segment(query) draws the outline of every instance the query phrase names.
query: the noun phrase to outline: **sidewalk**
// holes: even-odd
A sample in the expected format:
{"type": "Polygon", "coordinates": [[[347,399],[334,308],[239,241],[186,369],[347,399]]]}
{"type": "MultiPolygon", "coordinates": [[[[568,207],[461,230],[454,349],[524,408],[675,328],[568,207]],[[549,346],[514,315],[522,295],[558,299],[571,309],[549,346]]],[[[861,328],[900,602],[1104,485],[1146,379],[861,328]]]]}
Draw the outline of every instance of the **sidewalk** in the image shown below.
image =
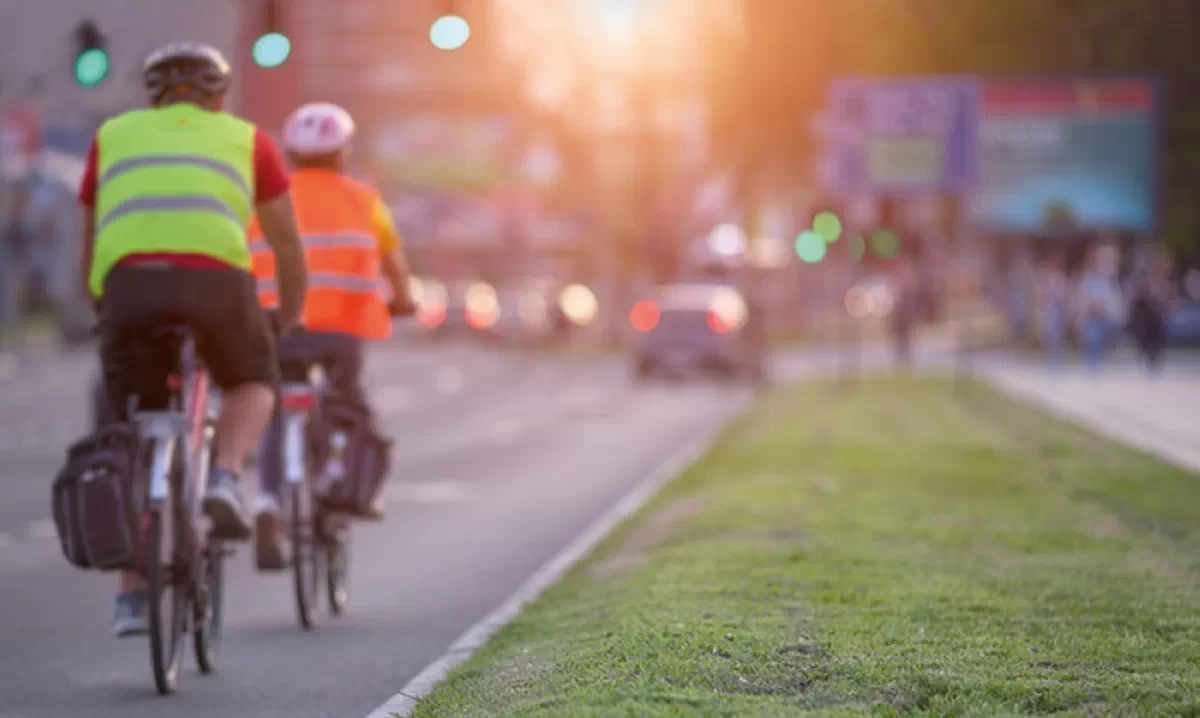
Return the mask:
{"type": "Polygon", "coordinates": [[[1016,359],[980,361],[978,375],[1011,396],[1038,404],[1052,412],[1086,425],[1108,436],[1190,470],[1200,472],[1200,372],[1189,366],[1169,366],[1161,376],[1152,377],[1138,364],[1117,361],[1095,376],[1076,366],[1067,367],[1057,374],[1051,374],[1043,364],[1016,359]]]}

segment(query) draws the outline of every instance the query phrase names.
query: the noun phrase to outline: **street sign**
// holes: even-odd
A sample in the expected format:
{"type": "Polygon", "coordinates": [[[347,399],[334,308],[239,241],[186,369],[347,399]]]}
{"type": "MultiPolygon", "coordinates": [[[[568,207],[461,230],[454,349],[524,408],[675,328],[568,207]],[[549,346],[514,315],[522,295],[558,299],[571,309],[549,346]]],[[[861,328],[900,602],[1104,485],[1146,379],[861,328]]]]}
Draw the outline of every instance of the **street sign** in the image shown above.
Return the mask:
{"type": "Polygon", "coordinates": [[[976,151],[978,119],[978,82],[972,77],[947,76],[938,78],[906,78],[894,79],[846,78],[835,81],[831,88],[829,142],[832,158],[832,182],[835,189],[844,192],[884,194],[937,191],[961,191],[971,189],[977,181],[976,151]]]}

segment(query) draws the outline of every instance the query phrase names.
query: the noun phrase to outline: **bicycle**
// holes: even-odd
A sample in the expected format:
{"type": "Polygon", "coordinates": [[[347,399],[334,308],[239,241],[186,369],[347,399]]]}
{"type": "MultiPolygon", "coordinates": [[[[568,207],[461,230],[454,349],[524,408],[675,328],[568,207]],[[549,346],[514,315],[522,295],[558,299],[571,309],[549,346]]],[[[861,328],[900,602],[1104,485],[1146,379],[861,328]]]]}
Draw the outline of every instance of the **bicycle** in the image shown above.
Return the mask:
{"type": "Polygon", "coordinates": [[[174,365],[166,378],[171,393],[167,411],[136,411],[136,399],[130,405],[138,432],[139,457],[151,459],[140,519],[138,567],[146,579],[149,598],[149,641],[154,680],[159,694],[168,695],[177,689],[185,635],[191,633],[199,673],[206,675],[215,671],[222,633],[224,576],[223,561],[231,552],[224,542],[208,539],[208,521],[202,510],[220,393],[210,388],[208,372],[201,366],[191,330],[183,326],[168,326],[150,334],[151,347],[171,357],[174,365]]]}
{"type": "Polygon", "coordinates": [[[314,441],[323,439],[313,435],[314,418],[319,410],[319,399],[325,390],[325,380],[321,357],[294,350],[289,351],[284,340],[278,347],[283,380],[280,404],[282,432],[281,461],[285,489],[283,499],[292,549],[291,564],[298,619],[304,631],[314,628],[320,580],[323,571],[330,612],[336,617],[342,614],[348,601],[348,525],[347,520],[320,509],[314,496],[314,441]]]}

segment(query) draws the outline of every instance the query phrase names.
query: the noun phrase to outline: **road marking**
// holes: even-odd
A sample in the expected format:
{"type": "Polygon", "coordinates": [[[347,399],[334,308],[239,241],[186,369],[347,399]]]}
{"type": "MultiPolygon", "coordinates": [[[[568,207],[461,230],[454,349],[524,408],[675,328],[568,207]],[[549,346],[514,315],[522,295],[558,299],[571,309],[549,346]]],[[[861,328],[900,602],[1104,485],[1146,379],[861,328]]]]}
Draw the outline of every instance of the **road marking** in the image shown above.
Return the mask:
{"type": "Polygon", "coordinates": [[[26,528],[26,535],[32,539],[43,539],[57,536],[57,530],[52,519],[42,519],[29,523],[26,528]]]}
{"type": "Polygon", "coordinates": [[[465,382],[463,372],[456,367],[440,367],[436,372],[434,378],[435,387],[438,392],[444,394],[452,394],[457,393],[463,389],[465,382]]]}
{"type": "MultiPolygon", "coordinates": [[[[472,626],[453,643],[443,655],[427,666],[399,691],[369,714],[366,718],[408,717],[418,701],[424,697],[457,666],[469,658],[485,644],[494,633],[520,613],[525,605],[534,600],[555,583],[575,564],[584,557],[622,521],[636,511],[668,482],[704,455],[728,422],[724,422],[706,430],[662,463],[607,512],[529,578],[526,583],[496,609],[472,626]]],[[[750,405],[748,398],[743,398],[731,422],[750,405]]]]}

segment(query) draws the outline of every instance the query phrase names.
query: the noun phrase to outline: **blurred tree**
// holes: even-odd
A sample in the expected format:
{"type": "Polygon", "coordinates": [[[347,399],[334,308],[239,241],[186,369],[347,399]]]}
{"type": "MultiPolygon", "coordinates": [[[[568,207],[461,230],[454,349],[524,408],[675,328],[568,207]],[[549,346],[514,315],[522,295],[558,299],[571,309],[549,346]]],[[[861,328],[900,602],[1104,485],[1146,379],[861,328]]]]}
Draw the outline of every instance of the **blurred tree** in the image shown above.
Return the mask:
{"type": "Polygon", "coordinates": [[[841,0],[837,3],[781,2],[774,0],[742,0],[743,20],[741,42],[722,45],[730,49],[708,67],[709,89],[714,104],[713,135],[717,162],[737,168],[743,189],[764,171],[806,177],[814,159],[810,118],[824,105],[827,82],[841,74],[901,75],[927,73],[976,73],[984,75],[1152,74],[1161,81],[1164,94],[1163,238],[1179,252],[1200,251],[1200,212],[1195,203],[1200,190],[1200,63],[1194,62],[1194,29],[1200,26],[1200,3],[1196,0],[903,0],[841,0]]]}

